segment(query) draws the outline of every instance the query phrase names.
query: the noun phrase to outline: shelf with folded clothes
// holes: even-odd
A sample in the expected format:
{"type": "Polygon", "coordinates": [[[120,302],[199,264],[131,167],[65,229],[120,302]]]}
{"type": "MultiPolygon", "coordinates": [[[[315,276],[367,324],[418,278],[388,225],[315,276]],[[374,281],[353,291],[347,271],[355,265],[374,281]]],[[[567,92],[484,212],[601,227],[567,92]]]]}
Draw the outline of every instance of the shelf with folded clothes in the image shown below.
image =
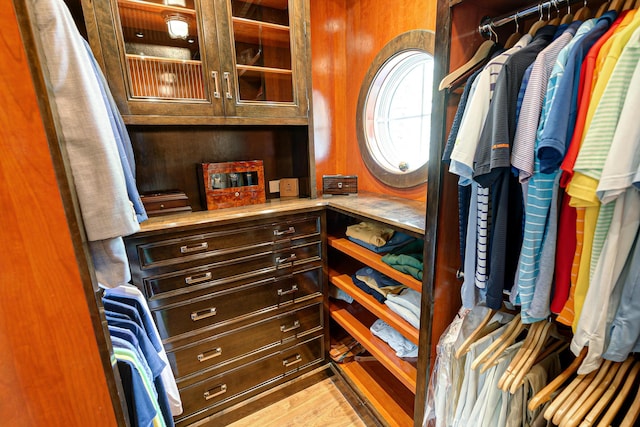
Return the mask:
{"type": "Polygon", "coordinates": [[[384,254],[376,253],[345,238],[333,236],[328,236],[328,245],[349,256],[373,268],[383,274],[416,291],[421,292],[422,288],[422,282],[408,274],[400,271],[394,268],[382,260],[384,254]]]}
{"type": "MultiPolygon", "coordinates": [[[[417,370],[415,357],[409,358],[398,357],[398,350],[394,350],[391,346],[381,339],[374,335],[370,327],[380,320],[372,313],[356,301],[350,304],[343,301],[331,300],[329,306],[331,318],[356,340],[399,381],[413,393],[416,393],[416,384],[417,370]]],[[[410,341],[406,340],[408,344],[413,345],[410,341]]]]}
{"type": "Polygon", "coordinates": [[[417,329],[386,305],[382,304],[373,297],[354,285],[351,275],[341,273],[330,268],[329,275],[329,281],[352,297],[365,308],[374,315],[383,320],[406,338],[417,345],[419,340],[419,333],[417,329]]]}

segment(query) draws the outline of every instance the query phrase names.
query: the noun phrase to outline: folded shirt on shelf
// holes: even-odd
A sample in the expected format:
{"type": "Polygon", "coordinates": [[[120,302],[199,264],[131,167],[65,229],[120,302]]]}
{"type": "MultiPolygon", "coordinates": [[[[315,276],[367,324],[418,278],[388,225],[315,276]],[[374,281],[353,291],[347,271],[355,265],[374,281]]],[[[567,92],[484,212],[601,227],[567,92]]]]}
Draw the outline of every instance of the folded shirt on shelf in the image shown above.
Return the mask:
{"type": "Polygon", "coordinates": [[[348,226],[346,229],[346,233],[347,237],[351,237],[370,245],[377,247],[384,246],[394,234],[394,230],[379,224],[364,222],[348,226]]]}
{"type": "Polygon", "coordinates": [[[399,271],[410,275],[418,280],[422,281],[423,269],[423,248],[424,242],[420,239],[415,239],[414,241],[381,257],[382,261],[399,271]]]}
{"type": "Polygon", "coordinates": [[[372,288],[363,281],[358,279],[355,274],[351,276],[354,284],[356,286],[363,291],[368,294],[375,298],[380,303],[384,304],[386,297],[382,294],[376,290],[372,288]]]}
{"type": "Polygon", "coordinates": [[[354,237],[347,236],[349,240],[376,253],[387,253],[402,247],[410,243],[415,240],[415,238],[406,234],[399,232],[394,232],[392,237],[388,240],[386,244],[379,246],[367,243],[354,237]]]}
{"type": "Polygon", "coordinates": [[[353,301],[353,297],[341,289],[336,286],[332,284],[330,284],[329,289],[329,297],[334,298],[332,299],[340,300],[344,301],[348,303],[352,303],[353,301]]]}
{"type": "Polygon", "coordinates": [[[403,358],[414,358],[418,356],[418,346],[412,343],[380,318],[374,322],[370,328],[372,334],[385,342],[396,352],[396,356],[403,358]]]}
{"type": "Polygon", "coordinates": [[[413,289],[407,288],[397,295],[391,294],[387,295],[385,303],[390,309],[400,316],[415,328],[419,328],[421,294],[413,289]]]}
{"type": "Polygon", "coordinates": [[[390,294],[397,294],[406,288],[406,286],[370,267],[364,267],[355,272],[355,274],[357,279],[366,283],[370,287],[381,294],[386,297],[390,294]]]}

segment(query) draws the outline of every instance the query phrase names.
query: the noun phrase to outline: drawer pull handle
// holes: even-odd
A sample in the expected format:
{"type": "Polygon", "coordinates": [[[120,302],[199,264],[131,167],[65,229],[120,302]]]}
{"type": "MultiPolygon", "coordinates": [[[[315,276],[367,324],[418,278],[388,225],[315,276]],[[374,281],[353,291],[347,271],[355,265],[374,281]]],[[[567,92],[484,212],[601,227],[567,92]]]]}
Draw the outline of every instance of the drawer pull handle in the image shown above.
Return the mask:
{"type": "Polygon", "coordinates": [[[289,234],[293,234],[296,232],[294,227],[292,226],[291,226],[286,230],[282,231],[278,230],[274,230],[274,235],[277,236],[281,236],[289,234]]]}
{"type": "Polygon", "coordinates": [[[279,265],[295,261],[297,258],[296,254],[292,254],[288,257],[284,258],[277,257],[276,259],[276,263],[279,265]]]}
{"type": "Polygon", "coordinates": [[[289,367],[296,364],[301,362],[302,360],[301,356],[300,354],[296,354],[295,358],[292,360],[286,360],[288,359],[283,360],[283,366],[285,367],[289,367]]]}
{"type": "Polygon", "coordinates": [[[214,81],[214,92],[213,94],[214,98],[219,99],[220,97],[219,85],[218,78],[218,71],[212,71],[211,74],[214,81]]]}
{"type": "Polygon", "coordinates": [[[206,273],[196,276],[189,276],[185,278],[185,283],[189,285],[198,283],[206,281],[211,279],[212,277],[212,273],[210,272],[206,272],[206,273]]]}
{"type": "Polygon", "coordinates": [[[208,248],[208,244],[207,242],[203,242],[201,243],[190,247],[187,245],[181,246],[179,251],[183,254],[190,253],[202,250],[206,250],[208,248]]]}
{"type": "Polygon", "coordinates": [[[193,321],[197,321],[206,318],[216,315],[216,308],[214,307],[209,309],[193,312],[192,312],[190,317],[193,321]]]}
{"type": "Polygon", "coordinates": [[[284,325],[281,325],[280,328],[281,332],[287,332],[300,328],[300,323],[297,319],[292,325],[293,326],[288,327],[284,325]]]}
{"type": "Polygon", "coordinates": [[[208,400],[223,394],[226,393],[227,389],[227,384],[223,384],[218,387],[221,389],[215,392],[212,392],[212,390],[206,391],[204,392],[203,397],[207,400],[208,400]]]}
{"type": "Polygon", "coordinates": [[[220,356],[221,356],[222,352],[222,351],[221,347],[217,347],[209,352],[210,354],[205,355],[205,351],[197,356],[198,361],[201,362],[220,356]]]}
{"type": "Polygon", "coordinates": [[[298,289],[297,285],[293,285],[291,289],[286,291],[281,290],[283,289],[278,289],[277,294],[279,295],[277,296],[282,296],[290,294],[295,293],[298,289]]]}
{"type": "Polygon", "coordinates": [[[224,72],[223,75],[226,85],[226,90],[225,95],[227,99],[233,99],[232,93],[231,92],[230,73],[228,72],[224,72]]]}

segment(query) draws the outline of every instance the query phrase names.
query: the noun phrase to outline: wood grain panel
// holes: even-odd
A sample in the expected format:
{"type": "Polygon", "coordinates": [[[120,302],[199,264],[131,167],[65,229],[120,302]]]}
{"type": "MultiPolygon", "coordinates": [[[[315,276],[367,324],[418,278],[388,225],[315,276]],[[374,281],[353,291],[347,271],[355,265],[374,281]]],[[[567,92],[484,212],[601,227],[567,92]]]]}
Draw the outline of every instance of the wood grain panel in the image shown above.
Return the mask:
{"type": "Polygon", "coordinates": [[[0,97],[3,107],[0,111],[0,135],[3,142],[0,160],[0,178],[4,184],[0,190],[2,241],[6,250],[0,260],[2,275],[0,319],[0,348],[4,349],[0,362],[0,375],[3,379],[0,385],[0,419],[5,426],[67,426],[76,425],[113,426],[117,425],[84,291],[47,141],[29,68],[13,7],[0,17],[3,30],[0,39],[3,46],[0,64],[0,97]]]}
{"type": "Polygon", "coordinates": [[[317,165],[316,170],[317,182],[321,182],[321,174],[358,174],[360,190],[394,195],[417,200],[426,200],[426,185],[404,190],[394,189],[379,182],[370,174],[361,158],[356,137],[356,106],[361,84],[374,57],[383,46],[400,33],[417,28],[435,30],[435,0],[412,1],[408,0],[397,1],[363,0],[357,2],[327,2],[328,4],[316,4],[325,2],[312,2],[311,6],[314,103],[314,114],[329,112],[329,117],[325,119],[328,129],[319,127],[318,120],[315,124],[317,165]],[[324,158],[317,155],[325,150],[328,137],[331,156],[324,158]],[[328,70],[332,75],[333,87],[323,84],[328,70]],[[336,42],[340,49],[334,49],[336,42]]]}

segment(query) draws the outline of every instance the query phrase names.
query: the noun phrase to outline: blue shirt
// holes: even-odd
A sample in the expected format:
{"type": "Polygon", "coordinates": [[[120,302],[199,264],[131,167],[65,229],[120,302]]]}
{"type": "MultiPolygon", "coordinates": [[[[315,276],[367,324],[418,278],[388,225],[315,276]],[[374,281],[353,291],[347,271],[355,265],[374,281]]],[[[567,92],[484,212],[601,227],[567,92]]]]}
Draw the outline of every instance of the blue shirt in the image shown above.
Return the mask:
{"type": "Polygon", "coordinates": [[[568,144],[573,134],[577,113],[578,106],[577,97],[582,63],[589,50],[609,28],[617,16],[616,11],[606,11],[595,23],[593,28],[571,48],[565,68],[563,77],[559,81],[548,115],[548,120],[541,136],[537,151],[537,156],[540,161],[540,172],[545,173],[551,173],[558,169],[565,155],[568,144]]]}

